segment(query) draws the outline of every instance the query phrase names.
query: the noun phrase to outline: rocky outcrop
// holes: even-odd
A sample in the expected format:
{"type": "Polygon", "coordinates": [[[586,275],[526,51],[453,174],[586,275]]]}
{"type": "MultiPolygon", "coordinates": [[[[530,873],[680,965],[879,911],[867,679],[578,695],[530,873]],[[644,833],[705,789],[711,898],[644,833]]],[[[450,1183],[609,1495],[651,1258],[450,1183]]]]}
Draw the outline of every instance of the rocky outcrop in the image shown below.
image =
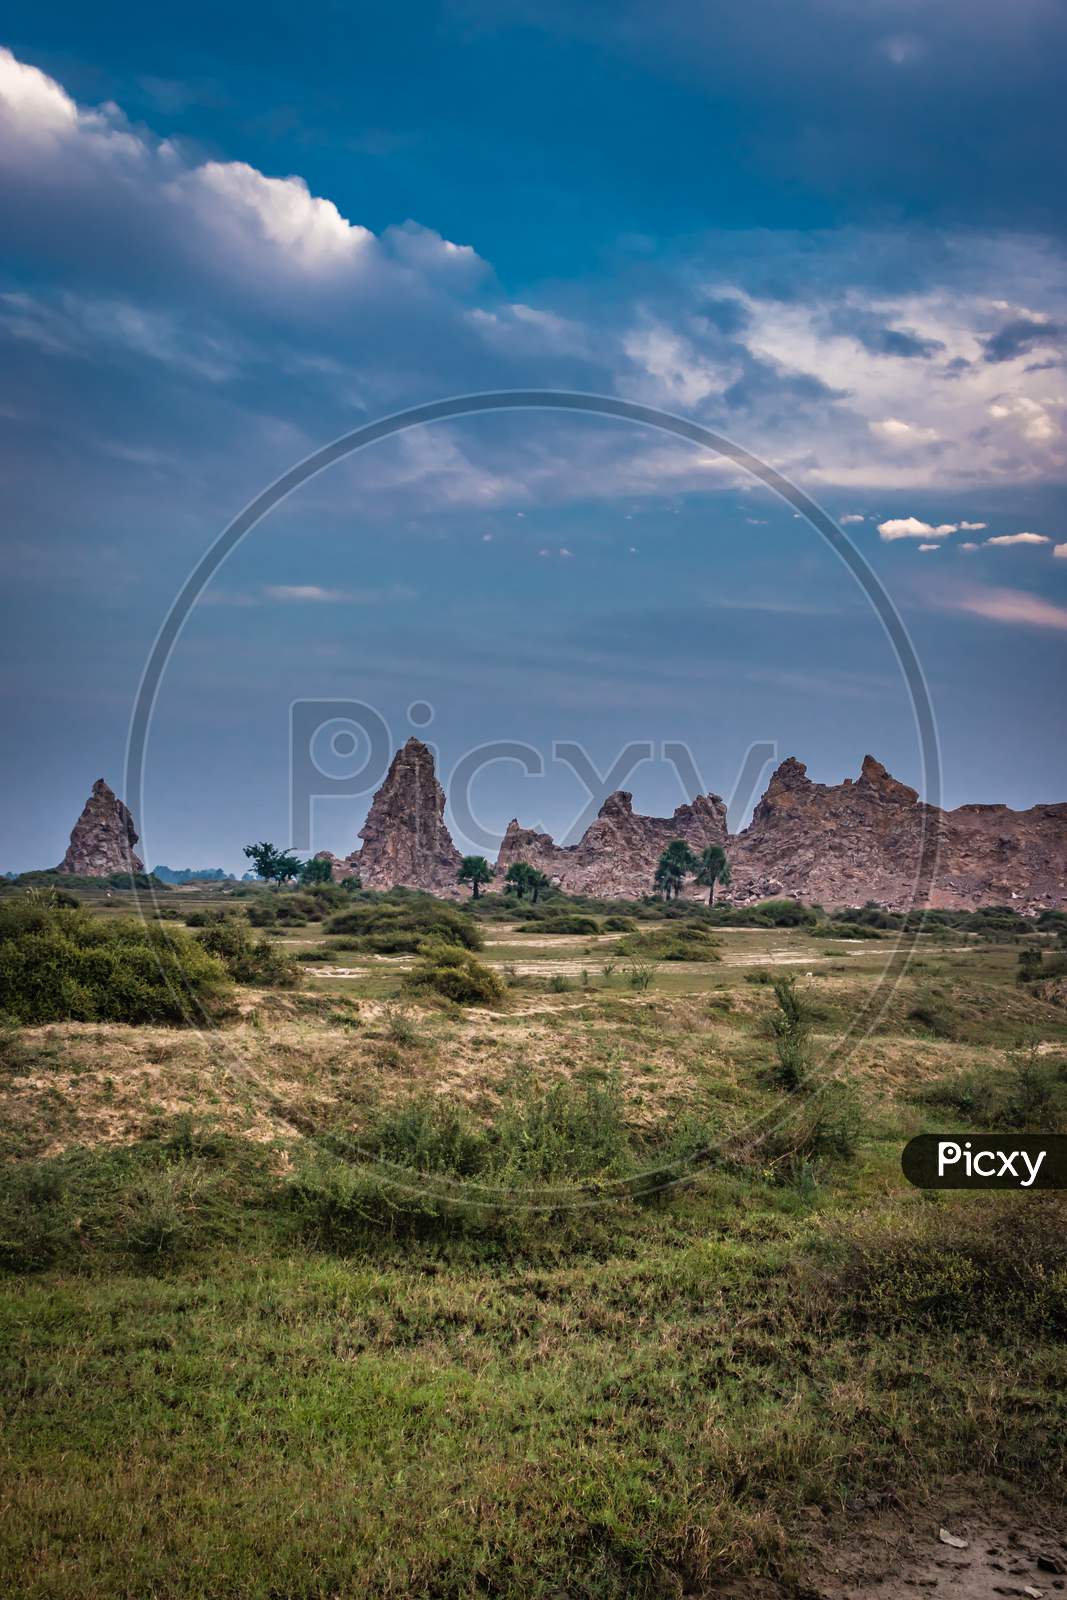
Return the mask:
{"type": "Polygon", "coordinates": [[[361,833],[362,847],[333,868],[335,877],[342,878],[358,872],[364,888],[385,889],[401,885],[447,894],[458,894],[457,875],[461,860],[444,820],[445,796],[436,774],[431,750],[414,736],[395,754],[384,782],[374,796],[361,833]]]}
{"type": "MultiPolygon", "coordinates": [[[[697,854],[710,843],[727,846],[734,882],[721,898],[741,904],[784,894],[833,908],[874,901],[895,910],[921,903],[955,910],[1005,902],[1025,912],[1067,905],[1067,804],[1048,804],[1017,812],[1000,805],[964,805],[951,812],[927,804],[872,756],[866,756],[858,777],[833,786],[814,783],[799,760],[791,757],[778,767],[746,830],[728,839],[725,804],[716,794],[702,795],[664,819],[636,814],[629,792],[612,793],[577,845],[560,846],[547,834],[510,822],[499,851],[494,888],[501,889],[508,866],[521,860],[539,869],[565,891],[614,898],[637,898],[650,892],[657,859],[672,839],[684,839],[697,854]]],[[[436,777],[432,752],[413,737],[394,758],[384,783],[375,795],[361,834],[362,848],[342,860],[328,856],[337,880],[359,873],[365,887],[379,889],[403,885],[459,897],[456,878],[461,858],[444,823],[445,795],[436,777]]],[[[113,807],[130,816],[103,785],[113,807]]],[[[684,893],[704,896],[691,881],[684,893]]]]}
{"type": "Polygon", "coordinates": [[[649,893],[659,855],[675,839],[684,839],[697,854],[709,844],[726,845],[726,808],[720,797],[711,794],[697,797],[691,804],[682,805],[668,818],[649,817],[634,812],[631,793],[618,790],[606,799],[599,813],[578,843],[572,846],[557,846],[549,835],[522,828],[516,819],[509,824],[497,860],[497,873],[504,873],[513,862],[524,861],[544,872],[565,891],[607,897],[634,898],[649,893]]]}
{"type": "Polygon", "coordinates": [[[113,873],[144,872],[144,863],[134,852],[138,837],[130,811],[102,778],[96,781],[83,810],[71,833],[68,849],[57,871],[92,877],[106,877],[113,873]]]}
{"type": "Polygon", "coordinates": [[[881,763],[867,755],[858,778],[833,786],[811,782],[802,763],[791,757],[777,769],[747,828],[731,841],[732,900],[739,904],[784,893],[829,907],[859,905],[871,899],[891,909],[904,909],[916,903],[961,910],[987,904],[1012,904],[1023,911],[1067,904],[1067,805],[1051,803],[1016,812],[1003,805],[965,805],[950,812],[921,802],[915,790],[893,778],[881,763]]]}

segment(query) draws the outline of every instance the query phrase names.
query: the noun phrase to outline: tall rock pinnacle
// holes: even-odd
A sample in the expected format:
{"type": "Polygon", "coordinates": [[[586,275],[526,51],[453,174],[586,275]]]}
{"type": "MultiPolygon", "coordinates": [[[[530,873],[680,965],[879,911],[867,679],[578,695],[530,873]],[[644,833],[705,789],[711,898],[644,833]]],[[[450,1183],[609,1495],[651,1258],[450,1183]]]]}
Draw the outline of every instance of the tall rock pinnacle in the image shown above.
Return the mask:
{"type": "Polygon", "coordinates": [[[130,810],[116,796],[103,778],[96,780],[83,810],[71,833],[69,846],[58,871],[92,877],[104,877],[113,873],[144,872],[144,863],[134,852],[138,837],[130,810]]]}
{"type": "Polygon", "coordinates": [[[375,794],[361,833],[362,849],[350,861],[356,865],[365,888],[384,889],[400,885],[454,892],[461,859],[444,821],[445,794],[436,777],[432,752],[414,735],[395,755],[383,784],[375,794]]]}

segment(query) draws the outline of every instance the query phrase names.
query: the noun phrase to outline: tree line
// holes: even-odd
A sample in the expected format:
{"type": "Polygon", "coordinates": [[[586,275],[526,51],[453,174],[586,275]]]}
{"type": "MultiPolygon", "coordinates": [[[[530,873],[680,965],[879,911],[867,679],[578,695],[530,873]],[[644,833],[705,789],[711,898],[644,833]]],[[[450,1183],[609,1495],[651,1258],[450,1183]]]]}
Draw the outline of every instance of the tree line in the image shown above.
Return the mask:
{"type": "MultiPolygon", "coordinates": [[[[687,878],[693,877],[696,883],[709,889],[708,904],[714,906],[716,887],[728,887],[732,879],[725,849],[719,845],[706,846],[698,856],[683,839],[671,841],[660,856],[653,877],[652,887],[667,900],[679,897],[687,878]]],[[[244,855],[253,862],[258,877],[265,881],[281,883],[296,880],[305,885],[332,880],[331,862],[316,856],[302,863],[290,851],[280,850],[269,842],[261,841],[244,847],[244,855]]],[[[551,880],[544,872],[523,861],[510,864],[505,875],[504,890],[521,900],[528,896],[533,904],[551,885],[551,880]]],[[[484,885],[492,881],[494,873],[487,859],[479,854],[462,857],[456,882],[470,885],[472,898],[478,898],[484,885]]],[[[358,874],[353,874],[347,881],[350,887],[360,887],[358,874]]]]}

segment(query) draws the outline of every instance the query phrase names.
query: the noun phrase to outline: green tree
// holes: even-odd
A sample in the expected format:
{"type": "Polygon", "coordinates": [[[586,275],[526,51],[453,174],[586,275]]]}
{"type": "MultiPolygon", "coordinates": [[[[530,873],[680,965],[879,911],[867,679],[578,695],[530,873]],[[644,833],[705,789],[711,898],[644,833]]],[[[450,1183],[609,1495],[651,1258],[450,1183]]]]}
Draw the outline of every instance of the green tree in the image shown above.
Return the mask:
{"type": "Polygon", "coordinates": [[[671,842],[660,856],[654,877],[654,884],[668,900],[679,895],[685,879],[696,871],[698,864],[696,856],[685,841],[679,839],[671,842]]]}
{"type": "Polygon", "coordinates": [[[272,843],[263,841],[244,846],[244,855],[252,861],[258,876],[265,881],[281,883],[297,876],[301,867],[299,860],[289,852],[277,849],[272,843]]]}
{"type": "Polygon", "coordinates": [[[696,880],[700,885],[709,887],[708,905],[714,906],[716,885],[728,886],[731,881],[731,872],[724,847],[717,845],[712,845],[705,848],[699,858],[696,880]]]}
{"type": "Polygon", "coordinates": [[[536,903],[541,893],[550,887],[550,880],[547,874],[538,869],[530,868],[531,873],[528,883],[532,901],[536,903]]]}
{"type": "Polygon", "coordinates": [[[485,857],[478,855],[468,855],[463,857],[457,876],[458,883],[470,883],[473,898],[479,898],[480,886],[491,881],[493,873],[485,857]]]}
{"type": "Polygon", "coordinates": [[[535,869],[524,861],[513,862],[509,867],[505,875],[505,893],[514,893],[518,899],[523,899],[528,891],[532,891],[532,880],[535,875],[535,869]]]}
{"type": "Polygon", "coordinates": [[[309,885],[332,882],[332,868],[329,860],[317,856],[310,858],[301,865],[299,878],[302,885],[309,885]]]}

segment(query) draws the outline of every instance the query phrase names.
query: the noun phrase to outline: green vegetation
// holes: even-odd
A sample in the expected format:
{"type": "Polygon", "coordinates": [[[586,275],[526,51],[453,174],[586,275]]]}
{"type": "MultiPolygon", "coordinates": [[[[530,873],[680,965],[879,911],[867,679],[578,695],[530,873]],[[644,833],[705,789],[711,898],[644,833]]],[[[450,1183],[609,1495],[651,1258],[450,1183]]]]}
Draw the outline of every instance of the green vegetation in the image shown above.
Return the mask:
{"type": "Polygon", "coordinates": [[[221,961],[232,978],[239,983],[263,986],[292,987],[300,981],[299,969],[292,958],[281,953],[267,939],[254,937],[249,923],[244,917],[230,913],[214,913],[197,938],[204,949],[221,961]]]}
{"type": "Polygon", "coordinates": [[[302,885],[309,886],[316,884],[332,882],[332,870],[330,861],[313,855],[301,865],[299,873],[299,880],[302,885]]]}
{"type": "Polygon", "coordinates": [[[492,869],[484,856],[478,855],[466,855],[462,859],[457,875],[457,883],[470,885],[472,898],[477,899],[484,884],[491,882],[493,875],[492,869]]]}
{"type": "Polygon", "coordinates": [[[297,877],[301,871],[301,863],[291,852],[279,849],[267,840],[245,846],[243,853],[252,863],[258,877],[264,881],[281,883],[297,877]]]}
{"type": "Polygon", "coordinates": [[[348,936],[351,942],[345,947],[381,953],[414,953],[427,938],[439,939],[473,951],[481,948],[483,940],[479,927],[464,913],[453,906],[428,895],[410,894],[399,896],[395,894],[355,905],[331,917],[326,926],[327,934],[348,936]]]}
{"type": "Polygon", "coordinates": [[[1032,1044],[1009,1051],[1003,1064],[967,1069],[924,1086],[915,1095],[920,1104],[949,1110],[978,1130],[1021,1130],[1037,1132],[1059,1131],[1067,1133],[1067,1052],[1057,1057],[1040,1055],[1032,1044]]]}
{"type": "Polygon", "coordinates": [[[505,875],[505,893],[512,893],[521,901],[528,893],[531,903],[536,903],[542,893],[550,888],[550,880],[545,873],[524,862],[516,862],[509,866],[505,875]]]}
{"type": "Polygon", "coordinates": [[[684,841],[679,839],[671,842],[660,856],[654,875],[654,887],[662,893],[665,900],[679,896],[686,877],[692,875],[697,871],[699,863],[694,853],[684,841]]]}
{"type": "Polygon", "coordinates": [[[716,886],[728,887],[733,880],[725,851],[720,845],[706,846],[697,860],[696,882],[709,888],[708,905],[714,907],[715,899],[716,886]]]}
{"type": "Polygon", "coordinates": [[[544,935],[598,935],[601,931],[601,923],[595,918],[582,913],[571,913],[553,908],[550,914],[528,923],[518,931],[529,934],[544,935]]]}
{"type": "Polygon", "coordinates": [[[715,962],[720,960],[719,942],[708,928],[699,924],[677,923],[653,930],[636,932],[621,939],[617,948],[621,955],[671,961],[700,961],[715,962]]]}
{"type": "Polygon", "coordinates": [[[469,948],[438,938],[424,940],[418,948],[420,958],[405,980],[406,987],[414,991],[427,990],[455,1003],[465,1005],[500,1004],[506,992],[505,983],[495,970],[479,961],[469,948]]]}
{"type": "Polygon", "coordinates": [[[187,934],[130,918],[102,920],[81,909],[53,904],[50,897],[32,891],[21,899],[0,903],[0,1013],[26,1025],[66,1020],[181,1024],[219,1014],[230,1000],[229,978],[224,966],[187,934]]]}
{"type": "MultiPolygon", "coordinates": [[[[256,982],[213,1032],[98,1021],[0,1027],[0,1452],[6,1492],[0,1587],[28,1599],[331,1600],[333,1596],[622,1600],[749,1592],[814,1593],[805,1550],[883,1510],[936,1529],[947,1485],[977,1507],[993,1496],[1058,1497],[1067,1465],[1062,1339],[1067,1323],[1067,1197],[1057,1194],[919,1194],[900,1175],[901,1146],[921,1130],[1067,1128],[1067,1012],[1052,978],[1017,982],[1021,948],[1054,956],[1058,926],[919,932],[913,963],[880,1008],[875,1029],[825,1071],[828,1056],[879,983],[895,927],[875,907],[838,917],[785,900],[743,922],[693,899],[614,904],[590,897],[487,895],[461,909],[414,893],[375,894],[325,883],[283,893],[249,885],[174,891],[167,904],[199,924],[197,938],[168,924],[140,935],[187,946],[232,998],[231,981],[204,943],[307,959],[315,946],[366,951],[354,975],[309,976],[297,990],[256,982]],[[595,954],[551,935],[572,916],[600,930],[595,954]]],[[[66,908],[0,896],[0,971],[29,911],[125,938],[121,902],[66,908]]]]}

